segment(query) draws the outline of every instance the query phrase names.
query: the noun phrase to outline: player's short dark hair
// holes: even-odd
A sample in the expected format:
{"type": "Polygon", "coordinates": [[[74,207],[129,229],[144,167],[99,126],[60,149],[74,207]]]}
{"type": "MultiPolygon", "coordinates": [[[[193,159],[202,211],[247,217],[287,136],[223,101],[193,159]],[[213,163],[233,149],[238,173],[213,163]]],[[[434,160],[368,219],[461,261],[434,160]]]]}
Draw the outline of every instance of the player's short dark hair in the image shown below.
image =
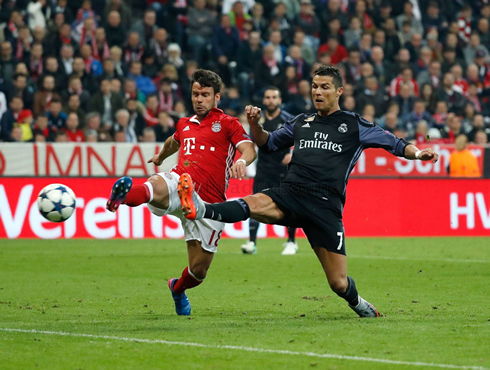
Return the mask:
{"type": "Polygon", "coordinates": [[[191,90],[194,82],[200,83],[199,84],[204,87],[212,87],[215,94],[220,93],[222,85],[222,80],[219,75],[212,71],[203,69],[198,69],[192,74],[190,83],[191,85],[191,90]]]}
{"type": "Polygon", "coordinates": [[[281,96],[281,90],[277,87],[273,86],[269,86],[264,89],[264,95],[266,91],[271,90],[278,92],[280,98],[281,96]]]}
{"type": "Polygon", "coordinates": [[[313,76],[331,76],[333,82],[336,87],[336,88],[343,87],[343,78],[341,73],[339,69],[335,67],[331,66],[322,65],[315,70],[313,76]]]}

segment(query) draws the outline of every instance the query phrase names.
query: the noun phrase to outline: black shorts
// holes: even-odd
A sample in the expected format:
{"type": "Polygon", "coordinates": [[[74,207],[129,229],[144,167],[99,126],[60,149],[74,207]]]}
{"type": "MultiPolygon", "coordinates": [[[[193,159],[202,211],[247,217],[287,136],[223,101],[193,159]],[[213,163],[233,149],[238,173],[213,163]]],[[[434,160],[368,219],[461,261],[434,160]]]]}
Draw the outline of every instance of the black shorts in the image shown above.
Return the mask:
{"type": "Polygon", "coordinates": [[[281,182],[284,180],[285,176],[273,176],[261,174],[257,174],[254,179],[253,186],[253,194],[260,192],[265,189],[276,187],[280,186],[281,182]]]}
{"type": "Polygon", "coordinates": [[[309,242],[312,247],[322,247],[331,252],[346,255],[345,246],[344,229],[342,219],[343,204],[340,197],[336,192],[325,190],[312,189],[306,186],[287,184],[282,183],[279,187],[275,187],[264,190],[261,192],[271,197],[285,216],[278,224],[290,227],[296,227],[303,228],[309,242]]]}

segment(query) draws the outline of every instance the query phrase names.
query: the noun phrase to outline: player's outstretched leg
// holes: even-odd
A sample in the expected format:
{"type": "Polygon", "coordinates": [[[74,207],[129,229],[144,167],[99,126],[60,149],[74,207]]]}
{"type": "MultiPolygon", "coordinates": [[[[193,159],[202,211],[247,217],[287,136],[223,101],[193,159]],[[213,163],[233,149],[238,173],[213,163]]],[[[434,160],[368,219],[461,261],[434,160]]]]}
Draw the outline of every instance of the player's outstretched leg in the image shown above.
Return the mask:
{"type": "Polygon", "coordinates": [[[191,306],[185,291],[180,293],[175,292],[174,288],[179,279],[175,278],[170,279],[168,284],[175,304],[175,310],[178,316],[179,315],[187,316],[191,314],[191,306]]]}
{"type": "Polygon", "coordinates": [[[126,176],[118,179],[114,184],[112,188],[111,194],[106,204],[106,209],[111,212],[115,212],[119,207],[126,199],[127,195],[132,188],[132,179],[126,176]]]}

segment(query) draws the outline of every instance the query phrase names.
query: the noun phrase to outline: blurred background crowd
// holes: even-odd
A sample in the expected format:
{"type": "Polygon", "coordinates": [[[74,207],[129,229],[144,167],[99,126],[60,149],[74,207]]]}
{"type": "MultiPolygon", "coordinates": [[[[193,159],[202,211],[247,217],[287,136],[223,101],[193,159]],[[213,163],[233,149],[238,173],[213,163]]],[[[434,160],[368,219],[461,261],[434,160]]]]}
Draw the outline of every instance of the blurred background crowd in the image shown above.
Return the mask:
{"type": "Polygon", "coordinates": [[[0,141],[151,142],[164,140],[173,134],[178,118],[192,115],[189,79],[196,68],[207,68],[218,72],[225,83],[219,108],[247,123],[242,111],[247,103],[261,104],[263,91],[268,86],[276,86],[282,91],[283,109],[294,115],[315,110],[310,94],[312,72],[320,64],[334,65],[341,69],[345,82],[341,108],[358,113],[398,136],[418,142],[433,141],[453,143],[458,135],[465,134],[468,142],[486,144],[490,137],[490,0],[350,0],[33,0],[0,0],[0,141]]]}

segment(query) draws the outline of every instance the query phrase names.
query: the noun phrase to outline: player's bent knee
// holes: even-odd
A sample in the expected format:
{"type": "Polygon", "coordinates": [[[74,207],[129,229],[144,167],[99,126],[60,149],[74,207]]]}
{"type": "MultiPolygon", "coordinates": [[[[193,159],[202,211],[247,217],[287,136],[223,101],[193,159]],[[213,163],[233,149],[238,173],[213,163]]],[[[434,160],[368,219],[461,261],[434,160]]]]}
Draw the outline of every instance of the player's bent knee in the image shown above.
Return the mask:
{"type": "Polygon", "coordinates": [[[165,202],[166,200],[168,204],[168,193],[169,193],[167,184],[163,178],[161,176],[157,175],[152,175],[148,180],[148,182],[152,185],[153,189],[153,199],[152,203],[160,204],[165,202]]]}
{"type": "Polygon", "coordinates": [[[329,284],[331,289],[336,293],[345,293],[347,290],[348,286],[348,282],[347,278],[339,277],[337,278],[332,278],[328,279],[329,284]]]}

